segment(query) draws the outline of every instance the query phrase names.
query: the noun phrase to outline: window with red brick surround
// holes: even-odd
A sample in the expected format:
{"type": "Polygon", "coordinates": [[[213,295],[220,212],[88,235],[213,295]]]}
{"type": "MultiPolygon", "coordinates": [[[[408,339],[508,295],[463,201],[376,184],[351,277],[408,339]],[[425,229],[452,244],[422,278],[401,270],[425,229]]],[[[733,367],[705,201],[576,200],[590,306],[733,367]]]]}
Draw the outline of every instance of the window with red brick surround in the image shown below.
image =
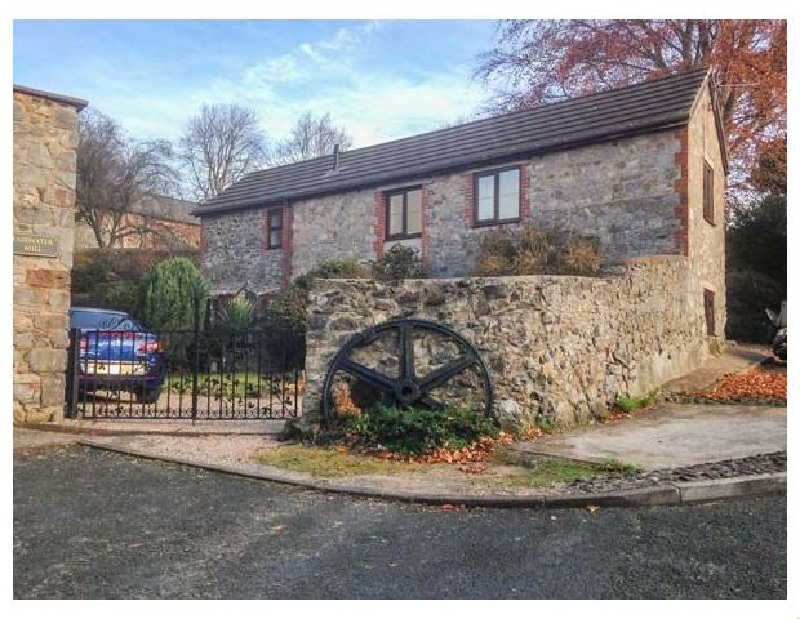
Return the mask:
{"type": "Polygon", "coordinates": [[[386,192],[385,201],[386,212],[385,225],[386,240],[395,240],[417,238],[422,237],[423,219],[423,192],[421,187],[417,186],[386,192]]]}
{"type": "Polygon", "coordinates": [[[519,222],[521,217],[522,175],[520,165],[504,168],[474,173],[474,199],[475,203],[474,218],[474,226],[519,222]]]}
{"type": "Polygon", "coordinates": [[[266,214],[265,239],[265,248],[269,250],[282,248],[283,226],[283,208],[269,209],[266,214]]]}

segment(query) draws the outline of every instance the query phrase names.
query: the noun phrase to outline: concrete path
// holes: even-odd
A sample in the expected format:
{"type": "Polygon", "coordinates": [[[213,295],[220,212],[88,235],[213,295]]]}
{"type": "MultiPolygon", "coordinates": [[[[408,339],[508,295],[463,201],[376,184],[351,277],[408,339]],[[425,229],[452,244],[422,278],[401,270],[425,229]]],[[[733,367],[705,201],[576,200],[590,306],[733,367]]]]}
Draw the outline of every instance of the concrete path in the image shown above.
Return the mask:
{"type": "Polygon", "coordinates": [[[46,432],[29,429],[15,427],[13,430],[13,449],[14,453],[19,453],[42,448],[76,444],[81,438],[80,436],[58,432],[46,432]]]}
{"type": "Polygon", "coordinates": [[[685,375],[668,382],[661,386],[660,390],[661,394],[677,394],[704,391],[709,389],[727,374],[739,373],[751,368],[772,357],[769,347],[752,344],[744,344],[738,345],[728,344],[723,354],[717,357],[713,357],[706,361],[703,366],[685,375]]]}
{"type": "Polygon", "coordinates": [[[640,413],[636,413],[629,419],[597,425],[568,434],[543,437],[534,441],[515,443],[510,448],[523,454],[544,455],[596,462],[611,458],[649,470],[664,468],[674,468],[774,452],[786,449],[786,408],[759,406],[707,405],[687,405],[665,404],[640,413]]]}

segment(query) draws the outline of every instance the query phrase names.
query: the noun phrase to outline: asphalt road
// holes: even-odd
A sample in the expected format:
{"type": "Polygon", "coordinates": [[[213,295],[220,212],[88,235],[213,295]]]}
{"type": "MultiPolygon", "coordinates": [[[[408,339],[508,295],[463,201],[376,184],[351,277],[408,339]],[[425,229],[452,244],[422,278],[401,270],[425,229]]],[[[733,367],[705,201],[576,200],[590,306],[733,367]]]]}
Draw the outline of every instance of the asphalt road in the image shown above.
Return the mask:
{"type": "Polygon", "coordinates": [[[347,498],[72,446],[14,458],[14,598],[60,599],[65,598],[237,598],[456,599],[712,598],[786,599],[786,496],[773,496],[685,507],[584,510],[445,509],[347,498]]]}

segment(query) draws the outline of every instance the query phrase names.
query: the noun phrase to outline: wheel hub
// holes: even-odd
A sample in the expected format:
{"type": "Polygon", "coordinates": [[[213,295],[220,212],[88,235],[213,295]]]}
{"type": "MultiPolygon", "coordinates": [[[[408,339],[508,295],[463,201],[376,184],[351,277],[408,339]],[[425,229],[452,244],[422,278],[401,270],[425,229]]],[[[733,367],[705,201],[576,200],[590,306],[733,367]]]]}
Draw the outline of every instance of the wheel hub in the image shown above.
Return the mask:
{"type": "Polygon", "coordinates": [[[395,392],[395,396],[399,402],[405,405],[409,405],[416,401],[420,396],[420,390],[418,384],[413,381],[400,381],[395,392]]]}

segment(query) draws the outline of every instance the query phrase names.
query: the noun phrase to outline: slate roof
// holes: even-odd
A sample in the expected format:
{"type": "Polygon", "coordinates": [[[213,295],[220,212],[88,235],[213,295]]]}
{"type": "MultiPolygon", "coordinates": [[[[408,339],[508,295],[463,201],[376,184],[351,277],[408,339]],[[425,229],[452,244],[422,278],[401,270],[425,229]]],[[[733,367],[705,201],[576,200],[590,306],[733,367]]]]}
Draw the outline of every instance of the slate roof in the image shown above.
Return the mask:
{"type": "Polygon", "coordinates": [[[687,123],[698,91],[705,81],[708,71],[704,68],[605,92],[571,99],[363,148],[340,153],[338,171],[332,171],[333,156],[328,156],[251,173],[218,195],[203,203],[193,212],[197,215],[271,204],[418,179],[423,176],[485,166],[544,153],[562,150],[623,137],[683,126],[687,123]]]}

